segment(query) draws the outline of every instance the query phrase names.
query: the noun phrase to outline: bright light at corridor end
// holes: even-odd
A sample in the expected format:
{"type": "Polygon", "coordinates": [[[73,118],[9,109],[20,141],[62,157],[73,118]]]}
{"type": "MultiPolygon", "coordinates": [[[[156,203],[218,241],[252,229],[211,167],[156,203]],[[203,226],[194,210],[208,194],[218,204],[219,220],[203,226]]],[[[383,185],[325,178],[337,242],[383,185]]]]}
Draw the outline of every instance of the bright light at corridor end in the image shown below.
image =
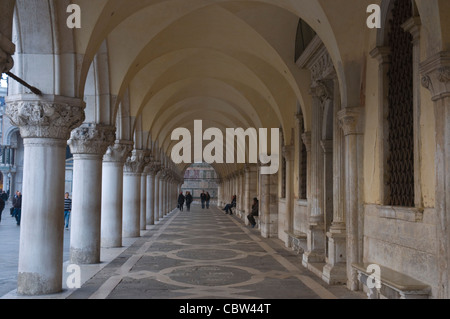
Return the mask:
{"type": "Polygon", "coordinates": [[[268,128],[262,128],[258,129],[252,128],[248,128],[245,132],[243,128],[226,128],[225,135],[219,128],[208,128],[203,133],[203,124],[202,120],[195,120],[193,142],[191,132],[185,128],[176,128],[172,133],[171,137],[172,141],[179,141],[173,148],[171,154],[172,161],[177,164],[184,163],[188,164],[205,162],[209,164],[221,164],[225,163],[230,164],[236,163],[243,164],[257,164],[258,162],[266,166],[261,167],[261,175],[267,175],[276,174],[279,169],[279,160],[280,148],[279,141],[280,135],[279,128],[272,128],[270,133],[271,137],[270,144],[268,144],[268,128]],[[203,148],[203,141],[212,141],[207,145],[203,148]],[[192,159],[192,143],[194,151],[194,156],[192,159]],[[269,146],[271,150],[270,155],[268,155],[268,150],[269,146]],[[226,144],[224,149],[224,135],[226,144]]]}

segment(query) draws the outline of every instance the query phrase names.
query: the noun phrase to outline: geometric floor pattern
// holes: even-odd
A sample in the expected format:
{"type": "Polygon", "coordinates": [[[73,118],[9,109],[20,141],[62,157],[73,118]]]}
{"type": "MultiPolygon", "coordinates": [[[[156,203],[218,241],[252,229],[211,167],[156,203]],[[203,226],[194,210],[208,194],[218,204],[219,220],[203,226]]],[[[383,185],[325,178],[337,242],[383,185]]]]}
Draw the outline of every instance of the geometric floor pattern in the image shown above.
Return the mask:
{"type": "Polygon", "coordinates": [[[352,293],[342,286],[328,286],[301,265],[301,256],[283,246],[280,240],[262,238],[257,231],[246,226],[235,216],[227,215],[218,208],[202,209],[198,206],[192,206],[191,211],[175,212],[165,217],[163,221],[154,226],[126,250],[68,297],[76,299],[300,299],[332,299],[341,298],[358,299],[366,297],[359,293],[352,293]]]}

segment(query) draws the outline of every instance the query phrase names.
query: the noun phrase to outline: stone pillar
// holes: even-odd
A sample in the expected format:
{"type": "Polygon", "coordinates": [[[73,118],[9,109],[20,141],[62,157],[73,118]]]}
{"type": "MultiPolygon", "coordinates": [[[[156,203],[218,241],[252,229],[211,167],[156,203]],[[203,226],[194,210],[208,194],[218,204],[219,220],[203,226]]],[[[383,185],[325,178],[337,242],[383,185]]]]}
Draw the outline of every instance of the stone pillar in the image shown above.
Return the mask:
{"type": "Polygon", "coordinates": [[[222,197],[223,186],[223,182],[220,180],[218,183],[217,201],[217,207],[219,207],[222,205],[222,201],[223,195],[222,197]]]}
{"type": "Polygon", "coordinates": [[[362,114],[363,108],[346,108],[339,112],[338,115],[345,138],[345,183],[346,187],[345,202],[345,210],[347,233],[347,245],[346,249],[347,257],[347,287],[351,290],[358,290],[358,281],[356,271],[352,268],[351,264],[362,262],[362,236],[359,226],[361,222],[359,214],[359,210],[361,195],[361,184],[358,178],[359,174],[359,166],[358,161],[360,150],[361,152],[359,137],[361,134],[360,123],[363,118],[362,114]]]}
{"type": "Polygon", "coordinates": [[[436,139],[435,168],[436,170],[435,207],[437,218],[437,251],[438,291],[437,298],[444,299],[450,298],[450,277],[449,273],[450,261],[450,235],[448,230],[450,229],[450,220],[449,216],[450,206],[450,51],[445,51],[432,56],[422,63],[420,67],[420,72],[423,76],[422,81],[422,85],[430,91],[434,104],[436,139]]]}
{"type": "Polygon", "coordinates": [[[323,199],[324,218],[324,222],[325,230],[328,231],[331,225],[333,218],[333,187],[334,189],[333,180],[333,140],[323,140],[320,142],[323,152],[323,199]]]}
{"type": "Polygon", "coordinates": [[[140,196],[141,177],[143,169],[148,163],[149,159],[147,153],[141,150],[133,150],[132,156],[128,159],[124,166],[123,195],[123,237],[140,237],[140,209],[141,205],[140,196]]]}
{"type": "Polygon", "coordinates": [[[65,163],[66,146],[71,131],[80,125],[85,119],[84,110],[84,103],[78,99],[49,95],[37,96],[30,94],[25,94],[7,97],[7,105],[5,114],[11,119],[11,123],[20,128],[20,133],[24,141],[23,195],[18,270],[18,286],[17,293],[25,295],[36,295],[51,294],[61,292],[62,286],[64,213],[65,163]]]}
{"type": "Polygon", "coordinates": [[[155,222],[156,222],[160,220],[159,212],[159,208],[160,186],[161,167],[159,164],[158,168],[158,172],[157,170],[155,177],[154,192],[154,218],[155,222]]]}
{"type": "MultiPolygon", "coordinates": [[[[142,230],[146,230],[147,220],[147,172],[145,172],[145,166],[144,169],[141,175],[140,196],[140,229],[142,230]]],[[[150,156],[148,150],[146,156],[148,157],[150,156]]]]}
{"type": "MultiPolygon", "coordinates": [[[[346,284],[347,280],[346,257],[346,236],[345,213],[345,176],[344,141],[343,132],[340,126],[338,117],[334,115],[333,143],[333,217],[331,226],[327,233],[328,249],[327,264],[323,270],[323,280],[329,284],[346,284]]],[[[334,102],[334,114],[338,113],[341,106],[339,97],[335,95],[334,102]]],[[[339,87],[336,78],[334,88],[339,87]]]]}
{"type": "Polygon", "coordinates": [[[146,224],[149,225],[154,225],[155,223],[155,213],[154,209],[155,203],[155,178],[157,171],[157,164],[156,166],[154,161],[153,163],[152,163],[146,167],[147,177],[147,181],[146,179],[147,184],[146,189],[147,187],[146,204],[146,224]]]}
{"type": "Polygon", "coordinates": [[[313,94],[312,122],[313,122],[311,134],[311,149],[310,153],[311,159],[309,168],[310,172],[310,196],[308,199],[309,222],[307,234],[307,250],[303,255],[303,264],[306,268],[309,263],[323,262],[325,259],[325,235],[324,222],[323,191],[324,186],[323,179],[323,151],[320,143],[322,139],[323,105],[319,97],[321,96],[320,90],[325,89],[323,84],[316,87],[312,88],[313,94]]]}
{"type": "Polygon", "coordinates": [[[286,161],[286,188],[285,207],[286,207],[284,227],[278,231],[283,233],[281,238],[285,238],[285,244],[288,248],[290,244],[289,236],[286,236],[286,232],[293,232],[294,226],[294,210],[293,203],[294,205],[293,196],[293,186],[294,164],[294,146],[291,145],[283,147],[283,155],[286,161]]]}
{"type": "Polygon", "coordinates": [[[278,237],[278,200],[277,202],[278,194],[278,175],[276,174],[271,175],[263,174],[259,172],[261,180],[261,209],[260,220],[261,236],[265,238],[278,237]]]}
{"type": "Polygon", "coordinates": [[[101,216],[101,245],[105,248],[114,248],[122,246],[122,229],[123,189],[124,163],[129,156],[133,147],[133,142],[129,141],[118,141],[113,145],[108,148],[103,158],[102,191],[101,216]]]}
{"type": "Polygon", "coordinates": [[[101,230],[102,159],[107,149],[115,140],[115,127],[96,124],[84,124],[83,126],[72,131],[69,145],[74,159],[73,182],[72,208],[71,219],[70,260],[72,264],[94,264],[100,262],[101,230]]]}
{"type": "Polygon", "coordinates": [[[158,209],[159,219],[163,219],[164,217],[163,205],[164,201],[164,180],[166,176],[166,172],[165,169],[162,169],[159,175],[159,198],[158,202],[159,206],[158,209]]]}

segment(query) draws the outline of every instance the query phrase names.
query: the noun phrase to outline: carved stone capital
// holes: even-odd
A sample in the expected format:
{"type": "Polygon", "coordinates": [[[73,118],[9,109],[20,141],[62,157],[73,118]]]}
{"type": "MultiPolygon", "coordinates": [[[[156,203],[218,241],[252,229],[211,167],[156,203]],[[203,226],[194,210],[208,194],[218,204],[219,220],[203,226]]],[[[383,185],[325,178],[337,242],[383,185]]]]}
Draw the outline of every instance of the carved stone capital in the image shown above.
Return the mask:
{"type": "Polygon", "coordinates": [[[383,64],[390,64],[391,60],[391,51],[390,47],[377,47],[374,49],[369,53],[372,58],[377,59],[380,65],[383,64]]]}
{"type": "Polygon", "coordinates": [[[318,98],[322,104],[322,106],[325,101],[333,99],[333,81],[329,80],[317,80],[311,88],[310,92],[312,96],[318,98]]]}
{"type": "Polygon", "coordinates": [[[445,52],[441,52],[435,55],[423,62],[420,66],[420,72],[422,75],[422,86],[429,90],[432,95],[432,100],[435,101],[448,97],[450,97],[450,52],[446,51],[445,52]]]}
{"type": "Polygon", "coordinates": [[[32,94],[15,95],[6,98],[6,105],[7,103],[5,114],[10,119],[12,124],[19,127],[22,138],[47,138],[67,140],[69,139],[71,131],[82,124],[85,119],[84,109],[86,104],[79,99],[52,95],[37,96],[32,94]]]}
{"type": "Polygon", "coordinates": [[[344,133],[345,136],[352,135],[360,134],[360,128],[359,130],[362,109],[360,108],[347,108],[338,112],[338,114],[337,114],[341,128],[343,129],[344,133]]]}
{"type": "Polygon", "coordinates": [[[282,154],[286,161],[293,161],[294,159],[294,151],[295,149],[293,145],[286,145],[288,146],[283,146],[282,150],[282,154]]]}
{"type": "Polygon", "coordinates": [[[73,154],[86,154],[99,155],[103,156],[107,150],[107,148],[113,144],[116,138],[116,129],[114,126],[110,126],[98,124],[86,124],[72,131],[70,139],[68,143],[73,154]]]}
{"type": "Polygon", "coordinates": [[[143,170],[144,170],[145,166],[147,166],[151,160],[151,156],[150,151],[146,150],[136,150],[136,149],[132,151],[132,155],[126,161],[124,167],[124,172],[129,173],[138,174],[142,174],[143,170]]]}
{"type": "Polygon", "coordinates": [[[114,142],[114,144],[109,146],[106,151],[105,155],[103,157],[103,161],[106,162],[125,163],[126,159],[130,156],[131,156],[131,152],[133,148],[133,142],[131,141],[123,141],[119,140],[114,142]]]}
{"type": "Polygon", "coordinates": [[[311,132],[304,132],[306,133],[302,134],[302,140],[306,148],[306,151],[309,153],[311,150],[311,132]]]}
{"type": "Polygon", "coordinates": [[[152,176],[156,176],[161,169],[161,163],[157,161],[153,161],[153,158],[146,167],[145,166],[144,173],[145,173],[152,176]]]}

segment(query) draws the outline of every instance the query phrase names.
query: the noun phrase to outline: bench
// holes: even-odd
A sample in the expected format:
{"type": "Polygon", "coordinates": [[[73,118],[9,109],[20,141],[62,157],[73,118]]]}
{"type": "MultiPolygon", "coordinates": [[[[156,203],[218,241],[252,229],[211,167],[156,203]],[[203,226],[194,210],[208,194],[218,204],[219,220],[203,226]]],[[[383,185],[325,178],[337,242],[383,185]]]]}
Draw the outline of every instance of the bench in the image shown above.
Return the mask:
{"type": "Polygon", "coordinates": [[[293,251],[296,251],[298,255],[299,254],[304,252],[306,248],[307,242],[307,234],[302,232],[293,232],[285,231],[285,232],[288,236],[289,240],[289,244],[293,251]]]}
{"type": "Polygon", "coordinates": [[[352,268],[356,270],[358,274],[358,279],[360,283],[364,285],[369,299],[380,299],[384,298],[391,299],[428,299],[430,296],[431,290],[430,286],[423,283],[411,277],[393,270],[386,267],[380,266],[379,281],[378,288],[369,288],[367,283],[369,278],[372,287],[373,285],[375,276],[373,270],[368,272],[368,269],[371,264],[367,263],[361,264],[352,264],[352,268]]]}

